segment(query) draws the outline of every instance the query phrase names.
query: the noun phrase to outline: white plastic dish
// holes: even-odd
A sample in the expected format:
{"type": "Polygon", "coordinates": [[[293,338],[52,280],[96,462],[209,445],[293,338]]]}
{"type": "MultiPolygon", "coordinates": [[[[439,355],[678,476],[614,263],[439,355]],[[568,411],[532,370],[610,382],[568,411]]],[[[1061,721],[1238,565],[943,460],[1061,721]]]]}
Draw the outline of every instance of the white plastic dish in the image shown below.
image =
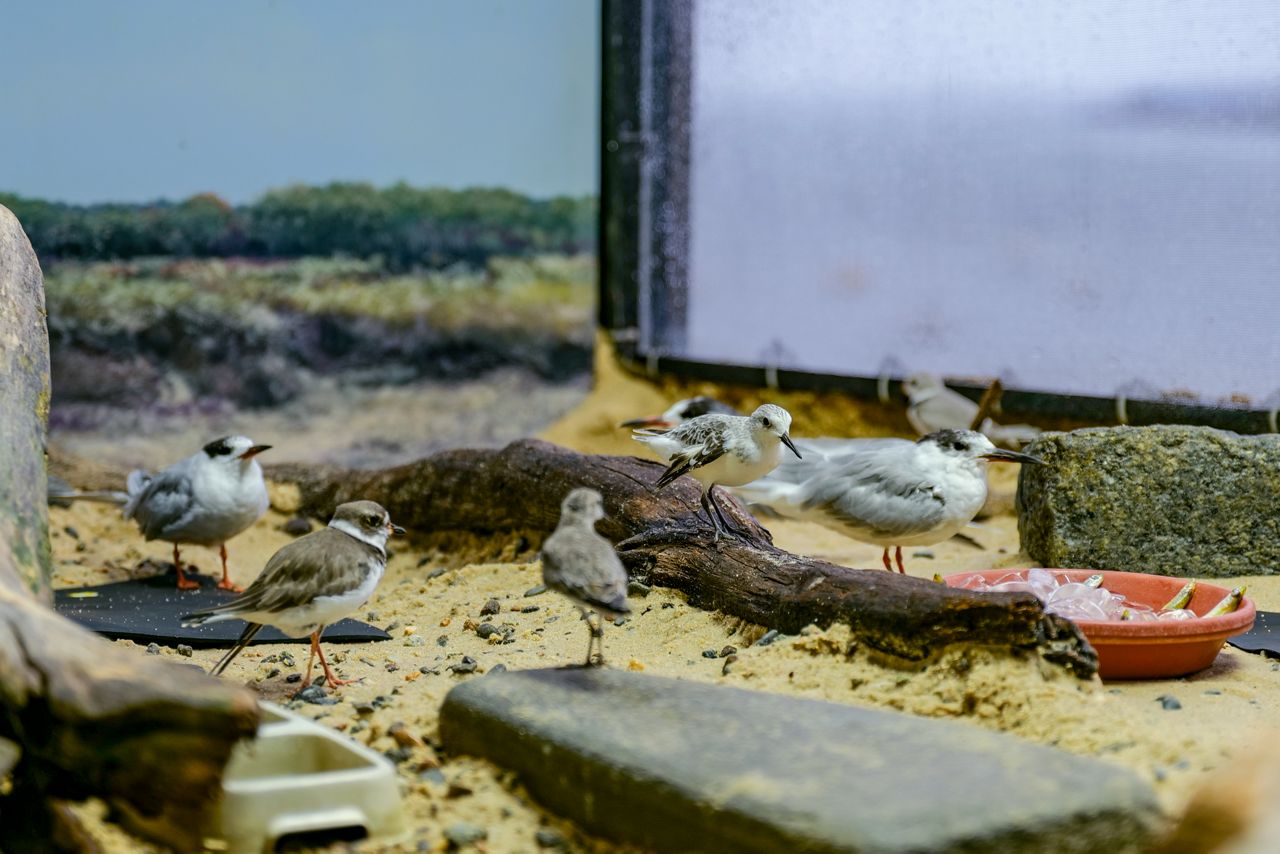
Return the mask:
{"type": "Polygon", "coordinates": [[[391,845],[408,837],[395,769],[383,756],[329,728],[270,703],[260,702],[262,717],[256,739],[235,746],[222,780],[224,793],[213,827],[232,853],[273,851],[282,838],[302,834],[342,833],[363,830],[365,837],[391,845]]]}

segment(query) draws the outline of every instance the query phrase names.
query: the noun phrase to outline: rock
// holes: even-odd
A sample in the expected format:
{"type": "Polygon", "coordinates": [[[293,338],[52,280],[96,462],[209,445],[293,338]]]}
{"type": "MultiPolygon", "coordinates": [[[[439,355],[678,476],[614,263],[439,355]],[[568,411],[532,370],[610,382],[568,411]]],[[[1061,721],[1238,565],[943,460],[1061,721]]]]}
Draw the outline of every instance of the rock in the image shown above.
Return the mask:
{"type": "Polygon", "coordinates": [[[567,846],[567,841],[563,834],[558,830],[551,828],[540,828],[535,834],[535,842],[541,848],[559,849],[567,846]]]}
{"type": "Polygon", "coordinates": [[[486,828],[464,821],[458,821],[444,828],[444,835],[450,848],[461,848],[487,838],[488,834],[486,828]]]}
{"type": "Polygon", "coordinates": [[[446,697],[440,717],[440,733],[448,753],[480,755],[515,772],[534,799],[593,833],[657,850],[808,851],[1012,851],[1141,849],[1160,825],[1161,811],[1152,789],[1128,770],[963,723],[600,668],[514,671],[459,684],[446,697]]]}
{"type": "Polygon", "coordinates": [[[424,638],[416,634],[405,639],[402,643],[404,646],[413,647],[421,647],[425,645],[424,638]]]}
{"type": "Polygon", "coordinates": [[[498,635],[502,634],[502,630],[498,627],[491,623],[485,622],[478,625],[475,629],[475,633],[482,639],[486,639],[494,635],[498,635]]]}
{"type": "Polygon", "coordinates": [[[766,646],[771,644],[779,638],[780,634],[776,629],[770,629],[756,641],[755,646],[766,646]]]}
{"type": "Polygon", "coordinates": [[[388,731],[388,735],[390,735],[399,747],[406,748],[423,747],[424,743],[416,736],[412,734],[403,722],[399,721],[392,724],[388,731]]]}
{"type": "Polygon", "coordinates": [[[491,598],[480,608],[480,615],[483,616],[498,614],[501,610],[501,604],[497,599],[491,598]]]}
{"type": "Polygon", "coordinates": [[[652,589],[650,585],[635,580],[628,582],[627,593],[629,597],[640,598],[648,597],[652,589]]]}
{"type": "Polygon", "coordinates": [[[478,663],[472,657],[464,655],[460,661],[448,667],[449,670],[457,674],[465,674],[472,673],[478,668],[478,663]]]}
{"type": "Polygon", "coordinates": [[[188,657],[193,657],[193,649],[191,646],[184,644],[178,644],[176,648],[177,653],[181,656],[188,657]]]}
{"type": "Polygon", "coordinates": [[[288,534],[295,537],[299,537],[311,532],[312,528],[311,520],[305,516],[299,516],[291,517],[283,526],[283,531],[288,534]]]}
{"type": "Polygon", "coordinates": [[[340,701],[336,698],[327,696],[322,688],[312,685],[304,688],[295,695],[295,699],[300,700],[306,703],[316,705],[335,705],[340,701]]]}
{"type": "Polygon", "coordinates": [[[0,378],[0,486],[0,542],[7,557],[11,557],[18,576],[46,604],[50,604],[51,555],[49,543],[45,449],[50,396],[48,335],[45,319],[45,299],[42,273],[33,248],[15,216],[0,204],[0,378]]]}
{"type": "Polygon", "coordinates": [[[547,589],[544,584],[539,584],[525,591],[523,595],[526,597],[533,597],[545,593],[547,589]]]}
{"type": "Polygon", "coordinates": [[[442,771],[438,768],[430,768],[419,773],[418,778],[420,780],[443,786],[447,785],[447,781],[442,771]]]}
{"type": "Polygon", "coordinates": [[[1205,427],[1166,425],[1147,427],[1090,428],[1066,433],[1045,433],[1024,450],[1045,460],[1047,465],[1021,467],[1018,495],[1019,528],[1023,549],[1044,566],[1102,568],[1154,572],[1189,577],[1219,577],[1249,574],[1272,574],[1280,571],[1280,441],[1274,436],[1245,436],[1205,427]]]}
{"type": "Polygon", "coordinates": [[[157,643],[152,642],[147,645],[146,650],[145,650],[147,654],[152,655],[158,655],[161,653],[161,649],[157,643]]]}
{"type": "Polygon", "coordinates": [[[720,657],[715,649],[707,649],[702,652],[702,657],[710,659],[714,659],[720,657]]]}
{"type": "Polygon", "coordinates": [[[1179,700],[1175,697],[1171,695],[1162,695],[1156,698],[1158,702],[1160,702],[1164,710],[1180,710],[1182,706],[1179,700]]]}
{"type": "Polygon", "coordinates": [[[301,673],[292,673],[286,676],[286,683],[297,683],[301,681],[302,677],[301,673]]]}
{"type": "Polygon", "coordinates": [[[718,657],[725,658],[737,652],[737,648],[732,645],[727,645],[718,652],[718,657]]]}

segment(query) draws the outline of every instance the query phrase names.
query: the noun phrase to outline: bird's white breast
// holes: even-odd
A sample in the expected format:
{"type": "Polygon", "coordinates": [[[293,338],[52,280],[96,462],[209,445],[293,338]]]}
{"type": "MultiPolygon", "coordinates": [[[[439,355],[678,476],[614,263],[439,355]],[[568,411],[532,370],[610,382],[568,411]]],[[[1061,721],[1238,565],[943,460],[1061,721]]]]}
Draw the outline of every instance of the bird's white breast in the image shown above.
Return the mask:
{"type": "Polygon", "coordinates": [[[729,448],[723,455],[708,465],[691,471],[690,475],[708,489],[713,483],[725,486],[741,486],[763,477],[777,467],[781,459],[782,447],[781,442],[775,438],[772,442],[766,440],[761,444],[750,442],[729,448]]]}
{"type": "Polygon", "coordinates": [[[348,616],[362,606],[370,599],[385,571],[385,563],[375,560],[369,562],[364,579],[358,586],[341,594],[315,597],[308,604],[272,614],[243,615],[243,619],[272,625],[288,636],[293,637],[305,636],[322,627],[333,623],[348,616]]]}
{"type": "Polygon", "coordinates": [[[220,543],[247,529],[265,513],[269,501],[261,468],[255,460],[247,466],[226,466],[209,461],[191,468],[193,505],[190,517],[181,528],[182,541],[205,544],[220,543]]]}

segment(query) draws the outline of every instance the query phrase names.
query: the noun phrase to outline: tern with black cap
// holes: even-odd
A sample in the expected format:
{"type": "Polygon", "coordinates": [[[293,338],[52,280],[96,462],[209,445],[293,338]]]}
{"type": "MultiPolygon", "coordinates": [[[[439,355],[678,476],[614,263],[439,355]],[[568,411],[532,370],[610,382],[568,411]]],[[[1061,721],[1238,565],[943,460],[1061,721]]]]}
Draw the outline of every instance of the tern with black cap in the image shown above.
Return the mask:
{"type": "Polygon", "coordinates": [[[891,570],[890,549],[895,548],[898,571],[905,573],[901,547],[936,544],[952,537],[973,519],[987,498],[986,466],[991,460],[1040,465],[1043,461],[1027,454],[996,448],[984,434],[969,430],[940,430],[913,442],[901,439],[873,439],[849,453],[815,457],[802,462],[789,461],[764,478],[733,490],[734,494],[750,504],[765,506],[780,516],[811,521],[840,532],[853,539],[882,546],[884,568],[891,570]]]}
{"type": "Polygon", "coordinates": [[[263,516],[268,506],[268,496],[262,470],[255,457],[272,446],[259,444],[244,436],[228,436],[210,442],[200,451],[153,475],[141,470],[132,471],[127,478],[128,499],[124,507],[124,516],[135,521],[148,541],[158,539],[173,544],[173,557],[180,589],[198,589],[198,582],[185,576],[180,554],[180,545],[197,545],[219,548],[223,575],[218,587],[239,592],[228,576],[226,542],[247,529],[263,516]]]}

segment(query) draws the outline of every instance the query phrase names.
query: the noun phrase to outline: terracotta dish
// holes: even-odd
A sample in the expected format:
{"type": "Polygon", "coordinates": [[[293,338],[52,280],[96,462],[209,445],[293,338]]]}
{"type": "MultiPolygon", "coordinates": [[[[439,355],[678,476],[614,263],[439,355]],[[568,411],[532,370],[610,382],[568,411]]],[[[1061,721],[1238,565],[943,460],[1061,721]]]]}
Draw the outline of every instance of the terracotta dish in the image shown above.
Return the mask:
{"type": "MultiPolygon", "coordinates": [[[[1227,638],[1248,631],[1253,625],[1256,613],[1254,603],[1246,596],[1236,611],[1217,617],[1187,620],[1137,621],[1101,621],[1083,620],[1075,621],[1099,655],[1099,676],[1109,680],[1182,677],[1211,666],[1227,638]]],[[[1187,583],[1188,579],[1151,574],[1083,569],[1051,569],[1053,573],[1073,581],[1082,581],[1095,574],[1103,575],[1102,587],[1131,601],[1159,609],[1187,583]]],[[[1200,581],[1188,608],[1202,616],[1231,592],[1231,588],[1200,581]]],[[[944,578],[948,586],[961,587],[966,579],[977,576],[992,583],[1021,570],[1004,569],[959,573],[944,578]]]]}

